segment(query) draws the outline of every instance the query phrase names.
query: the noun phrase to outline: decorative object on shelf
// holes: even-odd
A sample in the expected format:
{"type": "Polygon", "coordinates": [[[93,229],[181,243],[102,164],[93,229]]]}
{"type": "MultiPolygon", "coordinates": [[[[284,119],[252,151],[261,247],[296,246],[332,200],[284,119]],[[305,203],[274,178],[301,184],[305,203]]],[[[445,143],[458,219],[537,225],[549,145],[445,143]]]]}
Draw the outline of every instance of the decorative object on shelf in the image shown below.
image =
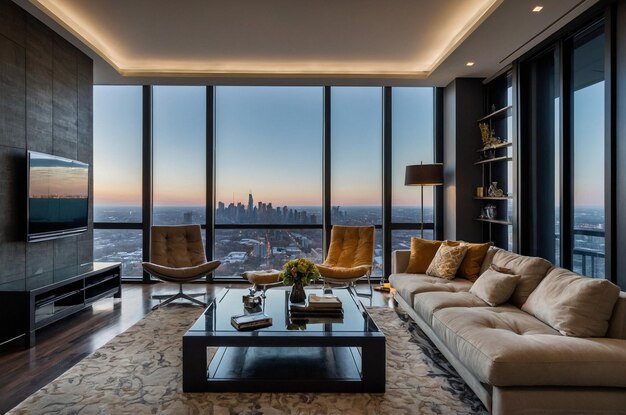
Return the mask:
{"type": "Polygon", "coordinates": [[[423,188],[423,186],[432,186],[443,185],[443,164],[439,163],[433,164],[423,164],[406,166],[405,177],[405,185],[410,186],[421,186],[421,237],[423,240],[424,226],[423,188]]]}
{"type": "Polygon", "coordinates": [[[480,186],[478,187],[476,187],[476,197],[482,198],[483,196],[484,198],[484,187],[480,186]]]}
{"type": "Polygon", "coordinates": [[[481,155],[480,159],[483,160],[487,160],[494,159],[495,157],[495,150],[493,149],[487,149],[482,152],[481,155]]]}
{"type": "Polygon", "coordinates": [[[498,188],[497,185],[498,181],[493,181],[489,187],[488,192],[488,196],[491,197],[504,197],[504,193],[503,190],[498,188]]]}
{"type": "MultiPolygon", "coordinates": [[[[495,135],[495,131],[490,127],[490,125],[484,122],[479,122],[479,128],[481,133],[481,137],[483,148],[487,149],[490,147],[496,146],[502,144],[507,140],[503,140],[495,135]]],[[[495,151],[488,154],[486,150],[483,154],[484,159],[489,158],[488,155],[491,154],[495,154],[495,151]]],[[[492,155],[491,158],[494,156],[492,155]]]]}
{"type": "Polygon", "coordinates": [[[290,302],[295,303],[301,303],[306,301],[306,294],[304,290],[304,286],[315,282],[320,276],[318,269],[312,262],[304,258],[300,258],[291,260],[284,264],[280,277],[285,285],[292,285],[290,297],[290,302]]]}
{"type": "Polygon", "coordinates": [[[497,209],[495,205],[491,204],[490,204],[483,207],[482,212],[480,216],[481,219],[485,219],[494,220],[496,217],[497,213],[497,209]]]}

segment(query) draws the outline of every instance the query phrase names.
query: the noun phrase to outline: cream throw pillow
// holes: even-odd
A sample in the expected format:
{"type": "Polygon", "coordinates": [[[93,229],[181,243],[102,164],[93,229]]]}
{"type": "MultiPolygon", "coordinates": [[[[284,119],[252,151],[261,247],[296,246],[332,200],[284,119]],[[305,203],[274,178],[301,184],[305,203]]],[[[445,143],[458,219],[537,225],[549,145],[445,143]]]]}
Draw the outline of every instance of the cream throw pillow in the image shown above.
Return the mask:
{"type": "Polygon", "coordinates": [[[604,337],[607,331],[612,312],[620,292],[619,288],[608,280],[587,278],[562,268],[553,268],[528,298],[522,309],[557,330],[563,335],[577,337],[604,337]]]}
{"type": "Polygon", "coordinates": [[[494,307],[507,302],[513,293],[521,276],[508,273],[497,270],[492,266],[480,276],[472,286],[469,292],[494,307]]]}
{"type": "Polygon", "coordinates": [[[465,255],[468,249],[466,245],[453,246],[442,244],[435,255],[426,272],[427,275],[452,280],[455,276],[457,271],[462,262],[465,255]]]}

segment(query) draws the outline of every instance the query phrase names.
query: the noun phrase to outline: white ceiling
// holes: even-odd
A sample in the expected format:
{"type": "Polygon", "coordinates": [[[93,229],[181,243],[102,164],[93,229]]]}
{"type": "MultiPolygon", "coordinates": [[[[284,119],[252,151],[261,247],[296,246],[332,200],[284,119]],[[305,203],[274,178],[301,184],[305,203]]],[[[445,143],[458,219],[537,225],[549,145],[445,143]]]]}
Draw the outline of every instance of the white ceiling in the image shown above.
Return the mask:
{"type": "Polygon", "coordinates": [[[385,0],[106,0],[13,0],[94,58],[94,83],[99,84],[151,83],[156,84],[308,84],[417,85],[444,86],[456,77],[489,77],[594,4],[598,0],[385,0]],[[539,4],[545,6],[541,13],[532,13],[530,9],[539,4]],[[473,67],[466,67],[466,61],[476,62],[473,67]]]}

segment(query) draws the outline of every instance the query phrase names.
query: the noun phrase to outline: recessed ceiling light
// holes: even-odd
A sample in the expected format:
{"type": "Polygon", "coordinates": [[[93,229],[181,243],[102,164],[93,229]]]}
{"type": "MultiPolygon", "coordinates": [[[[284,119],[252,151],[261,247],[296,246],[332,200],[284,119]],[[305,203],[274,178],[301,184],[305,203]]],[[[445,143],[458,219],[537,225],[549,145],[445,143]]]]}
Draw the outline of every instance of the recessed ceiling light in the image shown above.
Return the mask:
{"type": "Polygon", "coordinates": [[[537,13],[541,11],[542,11],[543,7],[544,6],[536,6],[531,10],[536,13],[537,13]]]}
{"type": "Polygon", "coordinates": [[[472,61],[470,61],[466,63],[466,67],[467,66],[469,67],[474,66],[475,63],[472,61]]]}

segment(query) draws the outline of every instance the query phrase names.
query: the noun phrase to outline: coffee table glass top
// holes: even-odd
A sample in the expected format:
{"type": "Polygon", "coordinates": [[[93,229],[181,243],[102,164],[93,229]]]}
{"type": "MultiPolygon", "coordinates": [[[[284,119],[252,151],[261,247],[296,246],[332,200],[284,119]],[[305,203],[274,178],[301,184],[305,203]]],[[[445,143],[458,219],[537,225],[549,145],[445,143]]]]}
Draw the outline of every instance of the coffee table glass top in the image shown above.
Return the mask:
{"type": "MultiPolygon", "coordinates": [[[[247,335],[257,335],[261,333],[288,333],[292,332],[325,333],[325,334],[355,332],[364,333],[379,332],[378,328],[357,299],[346,289],[334,289],[332,293],[342,301],[344,315],[342,319],[328,319],[311,317],[308,322],[304,323],[300,321],[292,322],[289,318],[289,290],[282,287],[267,290],[263,308],[264,313],[272,318],[272,326],[257,329],[250,331],[238,331],[231,324],[231,316],[245,314],[242,297],[249,293],[248,289],[238,289],[228,288],[219,293],[203,314],[188,331],[191,332],[211,332],[224,334],[229,333],[247,335]]],[[[322,289],[306,288],[307,298],[310,293],[323,294],[322,289]]]]}

